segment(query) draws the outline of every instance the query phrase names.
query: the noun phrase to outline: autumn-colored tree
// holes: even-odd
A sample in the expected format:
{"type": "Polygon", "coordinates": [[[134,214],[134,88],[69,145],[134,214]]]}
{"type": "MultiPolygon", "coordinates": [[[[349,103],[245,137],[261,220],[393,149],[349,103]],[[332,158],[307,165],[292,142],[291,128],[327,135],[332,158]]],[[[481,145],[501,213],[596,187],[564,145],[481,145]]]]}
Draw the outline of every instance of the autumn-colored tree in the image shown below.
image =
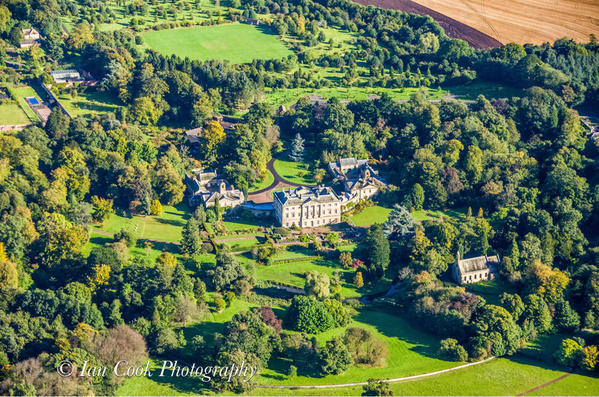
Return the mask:
{"type": "Polygon", "coordinates": [[[167,252],[164,252],[160,254],[156,260],[157,264],[160,264],[165,265],[171,268],[175,268],[178,262],[177,258],[171,253],[167,252]]]}
{"type": "Polygon", "coordinates": [[[7,255],[6,254],[5,247],[3,242],[0,242],[0,261],[7,261],[8,259],[7,255]]]}
{"type": "Polygon", "coordinates": [[[562,299],[564,295],[566,287],[570,281],[569,277],[558,269],[553,269],[549,266],[537,261],[535,261],[529,269],[527,279],[529,282],[528,286],[532,291],[540,296],[548,303],[554,304],[562,299]]]}
{"type": "Polygon", "coordinates": [[[155,125],[161,117],[163,113],[162,109],[156,105],[153,99],[148,97],[140,97],[136,98],[131,109],[131,114],[134,120],[142,124],[147,125],[155,125]]]}
{"type": "Polygon", "coordinates": [[[214,120],[208,122],[205,126],[202,131],[201,140],[201,144],[204,151],[205,158],[209,161],[213,161],[215,158],[219,147],[225,140],[226,136],[223,128],[219,122],[214,120]]]}
{"type": "Polygon", "coordinates": [[[94,42],[94,36],[91,27],[88,22],[84,21],[73,26],[69,33],[69,37],[67,41],[69,45],[73,48],[77,50],[81,49],[85,44],[89,44],[94,42]]]}
{"type": "Polygon", "coordinates": [[[92,215],[93,219],[98,222],[101,222],[108,218],[114,211],[113,208],[113,200],[101,198],[95,195],[91,199],[94,209],[92,215]]]}
{"type": "Polygon", "coordinates": [[[161,204],[160,201],[155,199],[155,200],[152,201],[150,205],[150,214],[153,215],[157,216],[161,215],[163,209],[161,204]]]}
{"type": "Polygon", "coordinates": [[[94,293],[99,286],[108,284],[108,281],[110,277],[110,272],[111,268],[107,265],[97,265],[93,267],[93,274],[87,277],[88,285],[90,289],[94,293]]]}
{"type": "Polygon", "coordinates": [[[42,244],[42,249],[40,253],[40,263],[50,268],[63,260],[74,258],[81,254],[84,247],[89,240],[89,235],[85,227],[81,225],[73,225],[66,219],[64,215],[56,213],[45,213],[38,225],[40,232],[40,240],[42,244]]]}
{"type": "Polygon", "coordinates": [[[362,272],[359,271],[355,274],[353,282],[356,288],[361,288],[364,286],[363,275],[362,277],[362,272]]]}
{"type": "Polygon", "coordinates": [[[218,297],[214,299],[214,303],[216,307],[216,312],[219,313],[223,311],[226,307],[226,301],[222,298],[218,297]]]}
{"type": "Polygon", "coordinates": [[[581,357],[580,366],[584,369],[588,371],[592,371],[596,368],[598,363],[599,353],[597,346],[593,345],[585,346],[581,351],[581,357]]]}
{"type": "Polygon", "coordinates": [[[12,19],[11,18],[11,13],[9,9],[3,5],[1,5],[0,8],[0,33],[3,33],[8,31],[11,24],[12,19]]]}
{"type": "Polygon", "coordinates": [[[0,260],[0,288],[17,288],[18,284],[18,274],[16,266],[14,263],[8,260],[0,260]]]}

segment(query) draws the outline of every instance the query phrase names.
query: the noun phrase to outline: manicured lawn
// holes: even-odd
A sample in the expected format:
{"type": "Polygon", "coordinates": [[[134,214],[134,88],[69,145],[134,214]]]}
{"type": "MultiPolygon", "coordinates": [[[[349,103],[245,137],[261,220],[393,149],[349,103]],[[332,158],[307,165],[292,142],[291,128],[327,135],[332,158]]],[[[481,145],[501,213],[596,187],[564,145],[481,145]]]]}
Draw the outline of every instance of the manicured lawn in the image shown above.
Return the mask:
{"type": "Polygon", "coordinates": [[[181,231],[189,216],[188,210],[183,204],[176,208],[171,206],[163,206],[163,213],[159,216],[137,216],[129,217],[113,214],[109,219],[105,221],[102,227],[94,226],[97,228],[112,233],[116,233],[123,229],[131,232],[139,239],[148,239],[162,241],[179,241],[181,238],[181,231]]]}
{"type": "Polygon", "coordinates": [[[274,178],[273,174],[269,171],[268,170],[265,179],[253,185],[249,188],[249,193],[251,193],[268,187],[274,182],[274,178]]]}
{"type": "MultiPolygon", "coordinates": [[[[391,383],[390,386],[395,396],[424,396],[431,395],[438,396],[453,395],[466,396],[470,395],[499,396],[516,395],[553,380],[565,374],[563,370],[549,366],[542,366],[533,361],[516,357],[512,359],[502,358],[493,360],[489,362],[439,375],[418,380],[391,383]]],[[[573,374],[552,384],[531,392],[526,395],[539,396],[595,396],[599,387],[599,378],[577,374],[573,374]]],[[[121,396],[130,395],[137,396],[188,395],[197,394],[200,389],[191,390],[176,383],[158,383],[158,379],[138,378],[130,378],[120,388],[116,394],[121,396]]],[[[314,389],[279,389],[257,388],[246,395],[273,396],[358,396],[363,392],[363,387],[342,387],[340,388],[314,389]]],[[[330,377],[329,383],[343,383],[336,377],[330,377]]],[[[313,384],[313,378],[302,378],[306,380],[301,384],[313,384]]],[[[272,373],[276,377],[283,378],[284,374],[272,373]]],[[[360,381],[365,374],[358,374],[360,381]]],[[[262,376],[259,383],[266,383],[262,376]]],[[[392,374],[387,377],[402,377],[392,374]]],[[[264,371],[263,376],[272,374],[264,371]]],[[[435,369],[426,370],[423,372],[431,372],[435,369]]],[[[280,380],[281,384],[288,382],[280,380]]],[[[284,368],[284,361],[280,364],[284,368]]],[[[397,350],[402,351],[398,345],[397,350]]]]}
{"type": "Polygon", "coordinates": [[[232,231],[249,231],[256,230],[261,227],[271,225],[270,221],[262,220],[255,218],[257,219],[243,219],[232,221],[225,221],[223,222],[227,230],[232,231]]]}
{"type": "Polygon", "coordinates": [[[298,245],[294,245],[292,246],[288,246],[287,249],[274,255],[273,255],[272,259],[276,260],[285,259],[301,258],[306,257],[313,256],[314,254],[312,251],[305,247],[298,245]]]}
{"type": "MultiPolygon", "coordinates": [[[[164,252],[172,252],[180,261],[182,258],[178,253],[178,248],[169,244],[153,244],[148,250],[143,246],[134,246],[129,249],[129,253],[130,257],[137,256],[146,259],[151,263],[154,263],[157,258],[164,252]]],[[[90,235],[90,241],[83,252],[87,255],[94,248],[103,246],[107,243],[111,243],[114,241],[112,237],[110,237],[96,233],[93,228],[90,235]]]]}
{"type": "Polygon", "coordinates": [[[0,104],[0,125],[12,125],[27,124],[31,121],[29,119],[20,106],[15,102],[10,102],[8,103],[0,104]]]}
{"type": "Polygon", "coordinates": [[[276,159],[273,165],[277,173],[284,179],[288,181],[293,183],[311,185],[315,184],[311,171],[309,171],[306,163],[300,162],[287,161],[279,159],[276,159]]]}
{"type": "Polygon", "coordinates": [[[145,32],[142,36],[148,46],[164,55],[169,55],[173,54],[181,57],[200,60],[217,59],[228,60],[235,64],[248,63],[255,59],[280,59],[293,53],[279,40],[277,36],[265,33],[263,28],[245,24],[233,23],[221,25],[145,32]]]}
{"type": "Polygon", "coordinates": [[[19,87],[7,87],[12,96],[16,99],[18,103],[22,110],[31,121],[36,122],[41,121],[37,115],[31,108],[28,104],[25,99],[27,97],[35,97],[39,101],[41,101],[40,95],[30,86],[23,86],[19,87]]]}
{"type": "MultiPolygon", "coordinates": [[[[277,263],[270,265],[264,265],[256,267],[256,276],[259,280],[280,282],[294,286],[299,288],[303,288],[305,283],[305,273],[314,270],[332,277],[335,271],[341,272],[341,282],[342,288],[340,293],[344,298],[360,296],[362,293],[354,287],[352,283],[355,271],[352,269],[345,269],[336,262],[324,259],[306,259],[306,261],[302,261],[287,263],[277,263]]],[[[303,256],[299,252],[296,257],[303,256]]]]}
{"type": "Polygon", "coordinates": [[[392,209],[379,206],[372,206],[368,207],[359,213],[350,217],[356,226],[369,226],[375,223],[382,223],[386,222],[390,213],[392,209]]]}
{"type": "Polygon", "coordinates": [[[96,91],[86,91],[80,93],[74,98],[67,94],[61,94],[57,96],[60,102],[73,117],[110,112],[114,112],[118,107],[118,106],[112,97],[104,92],[96,91]]]}
{"type": "Polygon", "coordinates": [[[223,242],[223,243],[231,248],[231,250],[237,252],[247,250],[259,243],[258,239],[254,237],[249,239],[238,240],[223,242]]]}

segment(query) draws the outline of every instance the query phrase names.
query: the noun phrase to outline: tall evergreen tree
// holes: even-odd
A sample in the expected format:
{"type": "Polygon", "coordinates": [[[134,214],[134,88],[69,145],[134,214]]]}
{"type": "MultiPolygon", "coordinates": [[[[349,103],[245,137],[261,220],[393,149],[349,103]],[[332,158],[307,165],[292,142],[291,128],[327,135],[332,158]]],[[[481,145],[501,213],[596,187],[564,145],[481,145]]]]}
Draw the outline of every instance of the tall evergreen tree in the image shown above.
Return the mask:
{"type": "Polygon", "coordinates": [[[304,140],[298,132],[292,142],[292,144],[289,156],[291,160],[298,162],[303,160],[304,154],[304,140]]]}
{"type": "Polygon", "coordinates": [[[192,256],[195,256],[201,254],[202,244],[201,238],[199,232],[199,224],[196,219],[192,217],[187,222],[182,232],[182,236],[180,248],[182,253],[192,256]]]}

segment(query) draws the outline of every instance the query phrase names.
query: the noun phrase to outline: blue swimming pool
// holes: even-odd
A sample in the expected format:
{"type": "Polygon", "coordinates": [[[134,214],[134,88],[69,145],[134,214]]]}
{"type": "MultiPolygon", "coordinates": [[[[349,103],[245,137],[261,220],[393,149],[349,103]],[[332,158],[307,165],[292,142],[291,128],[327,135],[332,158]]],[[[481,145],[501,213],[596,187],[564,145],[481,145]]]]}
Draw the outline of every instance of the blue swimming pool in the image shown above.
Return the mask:
{"type": "Polygon", "coordinates": [[[37,98],[33,97],[26,97],[27,102],[32,105],[36,105],[40,104],[40,103],[37,98]]]}

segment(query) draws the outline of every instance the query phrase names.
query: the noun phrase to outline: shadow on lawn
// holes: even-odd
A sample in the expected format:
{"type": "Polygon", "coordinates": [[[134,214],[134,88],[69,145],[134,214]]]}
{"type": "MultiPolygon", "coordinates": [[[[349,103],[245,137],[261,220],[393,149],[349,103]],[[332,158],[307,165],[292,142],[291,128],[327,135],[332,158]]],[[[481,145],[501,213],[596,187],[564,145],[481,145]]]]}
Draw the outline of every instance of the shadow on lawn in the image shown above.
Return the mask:
{"type": "Polygon", "coordinates": [[[576,374],[596,379],[599,379],[599,373],[594,373],[583,371],[579,369],[573,368],[568,368],[558,365],[554,362],[546,361],[539,360],[528,357],[520,353],[514,355],[509,357],[503,357],[511,361],[521,364],[539,367],[546,369],[551,370],[569,373],[576,374]]]}
{"type": "Polygon", "coordinates": [[[314,255],[313,250],[311,250],[305,246],[298,244],[294,244],[292,245],[288,245],[285,249],[289,252],[301,254],[308,256],[310,256],[314,255]]]}
{"type": "Polygon", "coordinates": [[[90,238],[90,243],[95,244],[102,246],[108,243],[110,243],[114,242],[114,239],[106,236],[98,236],[96,235],[90,238]]]}
{"type": "Polygon", "coordinates": [[[158,223],[167,224],[169,225],[182,227],[186,224],[182,220],[170,219],[156,218],[156,220],[158,223]]]}
{"type": "Polygon", "coordinates": [[[409,349],[425,357],[442,360],[438,355],[439,342],[440,338],[432,334],[427,330],[417,325],[415,321],[392,315],[374,311],[360,311],[354,320],[368,324],[375,327],[377,331],[386,336],[399,339],[415,346],[409,349]],[[382,316],[381,321],[373,321],[373,316],[382,316]],[[399,321],[387,321],[388,317],[394,317],[399,321]]]}
{"type": "Polygon", "coordinates": [[[164,252],[168,251],[174,254],[179,252],[179,247],[176,243],[172,242],[165,242],[151,241],[147,239],[137,239],[137,246],[141,248],[145,248],[145,242],[149,243],[154,250],[162,251],[164,252]]]}

